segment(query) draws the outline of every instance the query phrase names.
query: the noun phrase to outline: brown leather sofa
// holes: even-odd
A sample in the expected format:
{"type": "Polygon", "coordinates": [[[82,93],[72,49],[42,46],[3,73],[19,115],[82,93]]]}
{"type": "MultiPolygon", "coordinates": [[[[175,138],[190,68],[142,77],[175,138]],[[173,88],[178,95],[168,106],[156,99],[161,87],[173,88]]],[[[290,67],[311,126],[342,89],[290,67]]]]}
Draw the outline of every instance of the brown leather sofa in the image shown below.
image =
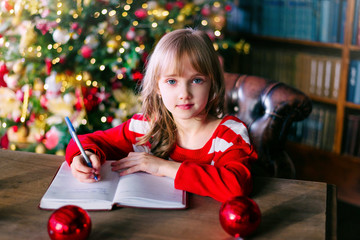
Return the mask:
{"type": "Polygon", "coordinates": [[[255,76],[250,76],[231,73],[225,73],[227,113],[235,115],[247,124],[251,138],[259,156],[259,160],[254,164],[252,170],[254,175],[259,176],[266,176],[286,178],[295,178],[295,169],[293,163],[289,157],[285,150],[285,144],[291,124],[296,121],[302,121],[311,114],[312,104],[310,98],[300,91],[283,83],[255,76]]]}

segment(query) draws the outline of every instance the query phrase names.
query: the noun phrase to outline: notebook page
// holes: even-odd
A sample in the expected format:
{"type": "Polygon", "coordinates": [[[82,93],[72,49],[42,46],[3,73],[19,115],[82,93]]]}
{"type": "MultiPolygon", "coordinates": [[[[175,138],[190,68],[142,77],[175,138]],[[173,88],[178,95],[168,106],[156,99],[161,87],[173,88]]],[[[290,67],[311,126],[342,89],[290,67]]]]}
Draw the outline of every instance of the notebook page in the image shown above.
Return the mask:
{"type": "Polygon", "coordinates": [[[64,205],[73,204],[77,205],[86,209],[96,209],[111,208],[113,199],[118,181],[119,181],[119,174],[111,171],[110,161],[103,164],[101,170],[101,180],[94,183],[84,183],[80,182],[72,175],[71,170],[67,163],[65,161],[61,166],[58,172],[47,191],[43,197],[40,204],[40,208],[57,208],[64,205]]]}
{"type": "Polygon", "coordinates": [[[178,190],[174,188],[174,180],[170,178],[166,177],[162,177],[154,176],[150,174],[141,172],[137,172],[132,174],[120,177],[117,192],[114,198],[115,202],[121,205],[128,206],[142,207],[157,208],[182,208],[185,204],[183,200],[184,196],[184,191],[178,190]]]}

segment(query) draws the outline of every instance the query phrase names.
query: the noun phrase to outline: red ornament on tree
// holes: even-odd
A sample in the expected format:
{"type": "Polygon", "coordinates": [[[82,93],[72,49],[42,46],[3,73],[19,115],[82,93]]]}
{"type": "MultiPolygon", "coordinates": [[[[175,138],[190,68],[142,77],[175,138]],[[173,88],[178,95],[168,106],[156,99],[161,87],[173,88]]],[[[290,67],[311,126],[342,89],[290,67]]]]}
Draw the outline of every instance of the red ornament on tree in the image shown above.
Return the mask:
{"type": "Polygon", "coordinates": [[[85,210],[77,206],[71,205],[66,206],[62,207],[55,211],[50,217],[48,223],[48,234],[52,240],[71,240],[75,239],[79,240],[83,240],[87,239],[90,233],[91,229],[91,220],[89,216],[85,210]]]}
{"type": "Polygon", "coordinates": [[[134,14],[139,20],[141,20],[145,19],[148,15],[146,10],[142,8],[138,9],[134,12],[134,14]]]}
{"type": "Polygon", "coordinates": [[[83,102],[86,109],[89,113],[92,110],[101,103],[101,101],[96,95],[96,94],[98,91],[99,90],[95,87],[90,88],[90,89],[86,87],[82,87],[81,90],[82,90],[83,102]]]}
{"type": "Polygon", "coordinates": [[[52,68],[52,60],[49,58],[45,58],[46,72],[48,76],[51,74],[52,68]]]}
{"type": "Polygon", "coordinates": [[[235,197],[223,203],[220,209],[219,216],[220,222],[224,230],[231,235],[237,238],[242,238],[249,235],[255,231],[259,225],[261,221],[261,213],[259,208],[255,201],[247,197],[244,196],[240,197],[235,197]]]}
{"type": "Polygon", "coordinates": [[[82,56],[86,59],[91,58],[93,52],[91,48],[92,47],[90,47],[86,45],[84,45],[83,47],[82,45],[81,52],[82,56]]]}
{"type": "Polygon", "coordinates": [[[6,64],[1,64],[0,67],[0,87],[7,87],[7,85],[5,81],[4,80],[4,76],[9,73],[9,69],[8,71],[6,64]]]}

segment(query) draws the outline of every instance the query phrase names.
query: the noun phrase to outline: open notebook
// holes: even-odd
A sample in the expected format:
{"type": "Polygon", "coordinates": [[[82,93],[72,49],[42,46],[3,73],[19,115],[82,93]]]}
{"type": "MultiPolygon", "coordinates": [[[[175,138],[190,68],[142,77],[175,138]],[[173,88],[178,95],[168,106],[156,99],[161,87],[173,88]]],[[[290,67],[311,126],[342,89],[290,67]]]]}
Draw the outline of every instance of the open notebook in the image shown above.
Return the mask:
{"type": "Polygon", "coordinates": [[[186,191],[174,189],[174,180],[167,177],[160,177],[141,172],[136,173],[120,177],[119,173],[111,171],[111,161],[107,161],[102,167],[101,172],[101,181],[93,183],[82,183],[73,177],[71,170],[67,163],[63,162],[60,168],[46,192],[42,198],[39,207],[42,209],[55,209],[70,204],[79,206],[87,210],[110,210],[115,206],[147,208],[178,209],[186,208],[186,191]]]}

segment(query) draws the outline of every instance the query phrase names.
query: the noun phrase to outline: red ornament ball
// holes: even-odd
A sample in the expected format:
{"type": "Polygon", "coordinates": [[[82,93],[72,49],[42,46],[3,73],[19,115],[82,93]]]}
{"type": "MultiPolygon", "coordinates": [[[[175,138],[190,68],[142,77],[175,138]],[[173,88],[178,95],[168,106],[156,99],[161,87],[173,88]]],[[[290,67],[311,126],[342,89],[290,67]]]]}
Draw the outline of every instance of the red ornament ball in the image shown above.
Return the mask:
{"type": "Polygon", "coordinates": [[[77,206],[71,205],[67,205],[60,208],[53,212],[48,221],[48,234],[52,240],[72,240],[74,239],[79,240],[83,240],[87,239],[90,233],[91,229],[91,220],[87,212],[83,209],[77,206]]]}
{"type": "Polygon", "coordinates": [[[86,59],[91,58],[93,51],[94,50],[90,49],[92,48],[86,45],[84,45],[83,47],[82,45],[81,51],[81,55],[86,59]]]}
{"type": "Polygon", "coordinates": [[[237,238],[241,237],[242,238],[249,235],[255,231],[259,225],[261,221],[261,213],[259,208],[255,201],[245,196],[235,197],[223,203],[220,209],[219,216],[220,222],[224,230],[231,235],[237,238]]]}

